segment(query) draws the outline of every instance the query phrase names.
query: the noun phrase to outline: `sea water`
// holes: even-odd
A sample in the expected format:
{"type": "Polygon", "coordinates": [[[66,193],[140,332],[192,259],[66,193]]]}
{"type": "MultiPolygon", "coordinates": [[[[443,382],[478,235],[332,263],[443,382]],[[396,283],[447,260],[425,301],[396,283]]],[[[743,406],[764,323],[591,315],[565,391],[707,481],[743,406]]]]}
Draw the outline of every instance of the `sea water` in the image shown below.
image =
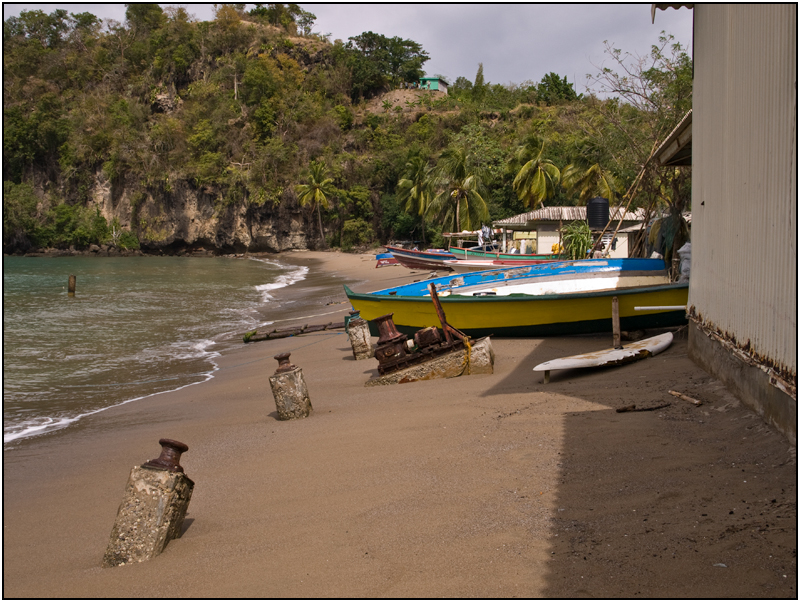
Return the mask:
{"type": "Polygon", "coordinates": [[[275,302],[275,290],[303,279],[308,269],[262,258],[238,258],[142,257],[110,258],[79,257],[59,258],[3,257],[3,445],[65,427],[95,413],[154,394],[196,384],[212,378],[216,367],[214,359],[228,347],[242,344],[242,334],[265,323],[258,309],[275,302]],[[76,295],[68,296],[67,287],[70,273],[76,276],[76,295]]]}

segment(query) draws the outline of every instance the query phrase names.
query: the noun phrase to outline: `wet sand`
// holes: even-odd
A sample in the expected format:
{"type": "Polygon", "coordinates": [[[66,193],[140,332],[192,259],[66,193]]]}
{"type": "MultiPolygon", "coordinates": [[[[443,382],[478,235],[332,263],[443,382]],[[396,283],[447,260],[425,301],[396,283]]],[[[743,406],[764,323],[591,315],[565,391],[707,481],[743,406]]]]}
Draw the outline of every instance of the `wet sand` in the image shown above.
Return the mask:
{"type": "MultiPolygon", "coordinates": [[[[662,355],[622,367],[553,373],[547,386],[532,367],[547,359],[609,347],[610,335],[537,339],[493,339],[496,373],[375,388],[363,386],[377,372],[375,360],[354,361],[346,334],[336,331],[250,344],[225,354],[212,381],[102,412],[69,429],[25,441],[4,453],[4,597],[271,597],[491,597],[796,598],[796,449],[687,358],[685,333],[662,355]],[[157,456],[163,436],[190,445],[180,463],[196,484],[181,539],[173,540],[159,557],[144,563],[107,569],[99,568],[131,467],[157,456]],[[303,371],[315,412],[304,420],[278,422],[268,380],[278,363],[272,357],[284,350],[303,371]],[[670,388],[704,401],[699,408],[668,395],[670,388]],[[616,413],[621,406],[647,407],[671,403],[657,411],[616,413]]],[[[270,318],[309,323],[340,321],[350,310],[340,284],[367,291],[428,276],[399,266],[376,269],[370,256],[333,253],[289,253],[282,259],[312,267],[307,280],[280,290],[281,299],[298,299],[270,318]]]]}

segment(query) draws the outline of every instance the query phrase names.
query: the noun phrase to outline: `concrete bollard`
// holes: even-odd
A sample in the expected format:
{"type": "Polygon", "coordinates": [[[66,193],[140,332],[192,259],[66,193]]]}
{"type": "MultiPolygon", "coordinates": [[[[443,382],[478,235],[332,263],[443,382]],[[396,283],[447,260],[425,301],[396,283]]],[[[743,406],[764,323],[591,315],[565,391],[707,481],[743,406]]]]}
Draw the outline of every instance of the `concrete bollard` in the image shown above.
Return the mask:
{"type": "Polygon", "coordinates": [[[289,420],[307,417],[313,409],[311,403],[302,370],[289,362],[290,352],[284,352],[273,357],[280,362],[274,375],[269,378],[279,420],[289,420]]]}
{"type": "Polygon", "coordinates": [[[160,554],[172,539],[180,538],[183,524],[195,483],[185,475],[179,463],[181,454],[189,449],[185,444],[169,439],[161,439],[162,451],[159,457],[132,469],[127,483],[124,497],[119,509],[102,564],[104,568],[148,560],[160,554]]]}
{"type": "Polygon", "coordinates": [[[460,349],[451,353],[433,358],[423,363],[414,365],[386,374],[382,374],[367,381],[364,386],[373,386],[408,383],[417,381],[456,377],[465,375],[484,374],[492,374],[495,357],[490,338],[486,337],[473,342],[469,349],[460,349]]]}
{"type": "Polygon", "coordinates": [[[368,359],[374,357],[375,352],[371,342],[370,335],[369,326],[366,320],[359,318],[349,320],[348,333],[353,353],[356,360],[368,359]]]}

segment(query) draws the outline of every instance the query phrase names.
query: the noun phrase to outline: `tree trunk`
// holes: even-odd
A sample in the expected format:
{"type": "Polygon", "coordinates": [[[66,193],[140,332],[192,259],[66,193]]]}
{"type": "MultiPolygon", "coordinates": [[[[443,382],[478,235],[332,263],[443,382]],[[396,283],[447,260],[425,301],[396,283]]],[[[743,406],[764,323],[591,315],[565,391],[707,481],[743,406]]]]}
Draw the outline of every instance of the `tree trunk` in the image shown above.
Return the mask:
{"type": "Polygon", "coordinates": [[[319,228],[321,243],[323,249],[327,248],[326,241],[325,243],[323,228],[322,229],[321,213],[319,203],[317,203],[317,209],[319,228]]]}

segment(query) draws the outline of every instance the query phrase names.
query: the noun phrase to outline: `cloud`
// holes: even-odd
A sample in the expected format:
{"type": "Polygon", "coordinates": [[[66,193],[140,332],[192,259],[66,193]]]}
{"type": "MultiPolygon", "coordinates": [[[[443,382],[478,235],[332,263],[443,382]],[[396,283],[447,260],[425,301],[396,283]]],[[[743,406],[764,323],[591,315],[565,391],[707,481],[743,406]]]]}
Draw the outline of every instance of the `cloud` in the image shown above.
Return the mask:
{"type": "MultiPolygon", "coordinates": [[[[662,30],[672,34],[684,47],[691,45],[693,11],[685,8],[657,11],[655,24],[651,24],[649,4],[305,4],[301,7],[317,15],[314,32],[333,34],[331,39],[347,39],[367,31],[414,40],[421,44],[431,58],[424,66],[428,74],[442,74],[453,80],[460,75],[474,81],[479,63],[483,63],[485,80],[492,83],[519,84],[527,80],[537,82],[552,70],[575,84],[576,91],[585,92],[586,74],[595,74],[606,58],[603,43],[605,39],[615,47],[637,55],[647,55],[662,30]]],[[[49,13],[61,7],[71,13],[90,12],[101,18],[124,21],[125,4],[4,4],[4,19],[25,10],[40,10],[49,13]]],[[[184,7],[199,20],[213,20],[212,4],[171,4],[184,7]]]]}
{"type": "Polygon", "coordinates": [[[559,4],[403,4],[399,5],[345,4],[302,4],[303,8],[318,16],[314,30],[343,40],[369,30],[388,36],[398,36],[419,42],[431,57],[424,67],[429,74],[440,73],[453,79],[462,75],[473,81],[479,63],[483,63],[485,79],[493,83],[521,83],[526,80],[539,81],[544,74],[554,71],[581,87],[587,73],[595,73],[605,58],[603,41],[608,40],[615,47],[639,55],[648,54],[651,45],[656,44],[661,29],[671,33],[686,47],[691,43],[692,11],[688,9],[658,11],[655,26],[650,22],[650,6],[645,4],[559,4]]]}

